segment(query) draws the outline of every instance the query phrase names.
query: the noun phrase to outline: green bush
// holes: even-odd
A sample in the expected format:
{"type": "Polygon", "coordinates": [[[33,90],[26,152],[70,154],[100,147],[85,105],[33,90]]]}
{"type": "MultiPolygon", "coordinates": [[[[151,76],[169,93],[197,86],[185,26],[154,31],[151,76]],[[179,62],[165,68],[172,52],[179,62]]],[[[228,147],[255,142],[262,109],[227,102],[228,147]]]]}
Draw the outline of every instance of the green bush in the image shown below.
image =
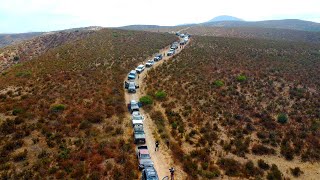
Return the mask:
{"type": "Polygon", "coordinates": [[[56,112],[62,111],[65,110],[66,106],[65,108],[65,105],[61,104],[56,104],[51,107],[51,111],[56,112]]]}
{"type": "Polygon", "coordinates": [[[14,108],[12,114],[13,115],[15,116],[18,115],[18,114],[23,112],[24,111],[20,108],[14,108]]]}
{"type": "Polygon", "coordinates": [[[31,76],[31,72],[29,71],[21,71],[23,72],[18,72],[16,73],[16,77],[30,77],[31,76]]]}
{"type": "Polygon", "coordinates": [[[277,120],[279,123],[283,124],[287,123],[288,119],[287,115],[284,113],[282,113],[278,115],[277,120]]]}
{"type": "Polygon", "coordinates": [[[224,82],[221,80],[216,80],[214,83],[214,84],[216,87],[220,87],[224,86],[224,82]]]}
{"type": "Polygon", "coordinates": [[[155,94],[155,98],[158,100],[164,100],[166,98],[167,94],[163,91],[157,91],[155,94]]]}
{"type": "Polygon", "coordinates": [[[248,78],[244,75],[240,75],[237,77],[237,81],[242,82],[246,81],[247,79],[248,78]]]}
{"type": "Polygon", "coordinates": [[[139,99],[139,100],[142,104],[143,105],[149,105],[153,104],[153,101],[151,96],[147,95],[148,96],[144,96],[139,99]]]}

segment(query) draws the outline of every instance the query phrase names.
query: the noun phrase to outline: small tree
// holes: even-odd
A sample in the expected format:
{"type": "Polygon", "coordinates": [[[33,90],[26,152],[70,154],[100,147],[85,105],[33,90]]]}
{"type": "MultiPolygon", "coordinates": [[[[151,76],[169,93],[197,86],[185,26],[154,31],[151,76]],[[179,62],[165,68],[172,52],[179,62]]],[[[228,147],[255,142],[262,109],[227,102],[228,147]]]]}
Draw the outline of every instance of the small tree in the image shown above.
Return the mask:
{"type": "Polygon", "coordinates": [[[291,170],[291,174],[296,177],[299,177],[302,173],[303,175],[303,171],[300,171],[302,170],[298,167],[294,167],[296,168],[290,169],[291,170]]]}
{"type": "Polygon", "coordinates": [[[278,115],[277,120],[279,123],[283,124],[287,123],[288,119],[287,115],[284,113],[282,113],[278,115]]]}
{"type": "Polygon", "coordinates": [[[17,56],[15,56],[14,59],[14,61],[18,61],[20,58],[17,56]]]}
{"type": "Polygon", "coordinates": [[[143,104],[141,105],[151,105],[153,102],[152,97],[148,95],[141,97],[139,101],[143,104]]]}
{"type": "Polygon", "coordinates": [[[65,105],[61,104],[56,104],[51,107],[51,111],[55,112],[59,112],[65,110],[66,106],[65,108],[65,105]]]}
{"type": "Polygon", "coordinates": [[[224,83],[222,80],[216,80],[214,83],[215,86],[217,87],[221,87],[225,84],[224,83]]]}
{"type": "Polygon", "coordinates": [[[242,82],[246,81],[247,79],[248,78],[244,75],[240,75],[237,77],[237,81],[242,82]]]}
{"type": "Polygon", "coordinates": [[[162,91],[157,91],[155,94],[155,98],[158,100],[164,100],[166,97],[167,95],[164,91],[160,90],[162,91]]]}

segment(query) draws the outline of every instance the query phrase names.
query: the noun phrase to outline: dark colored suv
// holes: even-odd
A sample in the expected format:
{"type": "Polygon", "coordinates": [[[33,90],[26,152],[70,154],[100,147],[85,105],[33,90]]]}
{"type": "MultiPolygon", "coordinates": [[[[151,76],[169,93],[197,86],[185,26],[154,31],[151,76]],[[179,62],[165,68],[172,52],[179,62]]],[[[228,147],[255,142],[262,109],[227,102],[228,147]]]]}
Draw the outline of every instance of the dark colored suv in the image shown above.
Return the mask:
{"type": "Polygon", "coordinates": [[[142,180],[159,180],[157,173],[153,166],[147,166],[149,167],[145,167],[142,172],[142,180]]]}

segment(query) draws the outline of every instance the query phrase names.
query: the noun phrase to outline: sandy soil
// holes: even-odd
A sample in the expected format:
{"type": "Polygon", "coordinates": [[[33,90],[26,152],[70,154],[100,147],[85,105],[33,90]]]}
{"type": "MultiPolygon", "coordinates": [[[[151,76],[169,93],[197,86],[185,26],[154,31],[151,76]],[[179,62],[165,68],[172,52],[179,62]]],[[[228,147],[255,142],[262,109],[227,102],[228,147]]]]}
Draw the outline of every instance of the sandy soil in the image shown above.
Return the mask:
{"type": "MultiPolygon", "coordinates": [[[[170,150],[165,145],[160,142],[159,151],[155,151],[155,138],[153,133],[156,132],[156,126],[149,116],[145,113],[142,108],[141,113],[145,115],[144,125],[144,129],[146,136],[146,145],[148,146],[151,157],[153,161],[159,177],[161,179],[166,176],[170,176],[169,168],[173,166],[176,171],[175,175],[175,179],[186,179],[186,175],[183,171],[182,168],[173,161],[170,150]]],[[[141,87],[133,94],[125,93],[125,100],[127,104],[132,100],[136,100],[138,101],[142,94],[145,94],[144,90],[145,78],[149,70],[153,68],[157,68],[162,63],[169,60],[173,56],[165,56],[162,60],[155,63],[152,68],[147,68],[139,75],[139,79],[136,79],[136,83],[141,87]]],[[[169,50],[170,46],[168,46],[163,49],[161,49],[158,53],[164,54],[169,50]]],[[[179,54],[184,47],[180,49],[180,45],[175,54],[179,54]]],[[[154,57],[154,54],[144,61],[143,64],[154,57]]],[[[128,114],[129,118],[130,116],[129,112],[128,114]]]]}

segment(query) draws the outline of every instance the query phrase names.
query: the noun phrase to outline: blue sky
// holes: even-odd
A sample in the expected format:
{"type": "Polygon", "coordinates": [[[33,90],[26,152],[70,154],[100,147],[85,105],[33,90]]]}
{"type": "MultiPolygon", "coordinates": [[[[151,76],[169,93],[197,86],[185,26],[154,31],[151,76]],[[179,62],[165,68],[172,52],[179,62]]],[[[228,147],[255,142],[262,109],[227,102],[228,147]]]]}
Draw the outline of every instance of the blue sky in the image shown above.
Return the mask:
{"type": "Polygon", "coordinates": [[[138,24],[173,25],[188,23],[197,23],[206,21],[220,15],[232,15],[249,21],[253,21],[275,19],[299,19],[320,22],[320,0],[269,0],[267,1],[251,0],[174,0],[98,0],[5,0],[0,0],[0,33],[14,33],[58,30],[78,27],[91,26],[116,27],[125,25],[138,24]]]}

